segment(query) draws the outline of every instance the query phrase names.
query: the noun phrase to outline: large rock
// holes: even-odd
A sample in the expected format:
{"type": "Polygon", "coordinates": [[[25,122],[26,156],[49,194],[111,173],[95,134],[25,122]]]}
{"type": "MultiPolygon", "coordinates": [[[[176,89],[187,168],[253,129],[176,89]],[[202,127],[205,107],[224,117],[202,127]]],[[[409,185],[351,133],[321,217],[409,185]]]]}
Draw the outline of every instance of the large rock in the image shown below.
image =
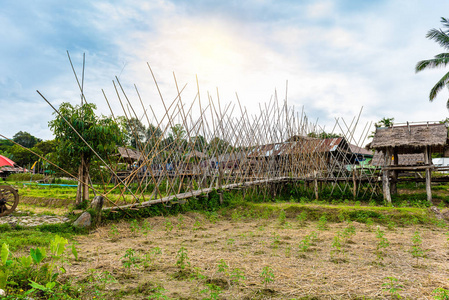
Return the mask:
{"type": "Polygon", "coordinates": [[[92,224],[92,219],[91,214],[87,212],[83,212],[73,224],[73,225],[78,227],[87,228],[91,226],[92,224]]]}
{"type": "Polygon", "coordinates": [[[73,224],[75,226],[86,228],[89,227],[94,227],[96,226],[100,223],[101,219],[101,215],[102,209],[104,202],[104,198],[101,196],[95,196],[92,201],[89,207],[88,211],[83,212],[73,224]]]}

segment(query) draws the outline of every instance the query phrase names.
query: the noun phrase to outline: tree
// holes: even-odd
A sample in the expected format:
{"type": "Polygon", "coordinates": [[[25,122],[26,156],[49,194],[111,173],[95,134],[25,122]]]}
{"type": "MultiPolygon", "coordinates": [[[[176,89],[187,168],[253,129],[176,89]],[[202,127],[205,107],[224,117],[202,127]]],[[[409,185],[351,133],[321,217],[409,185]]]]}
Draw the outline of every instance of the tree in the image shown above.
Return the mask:
{"type": "Polygon", "coordinates": [[[230,153],[233,149],[231,145],[226,141],[217,137],[215,137],[210,140],[208,147],[207,145],[208,153],[211,155],[220,155],[226,153],[230,153]]]}
{"type": "Polygon", "coordinates": [[[124,127],[126,130],[126,134],[125,138],[127,144],[136,149],[141,150],[142,147],[145,141],[146,135],[146,129],[139,119],[135,118],[130,118],[129,121],[124,122],[124,127]]]}
{"type": "Polygon", "coordinates": [[[77,192],[76,201],[76,205],[80,204],[84,200],[88,200],[89,196],[88,192],[89,172],[89,167],[91,163],[96,157],[91,148],[102,157],[104,157],[116,151],[116,145],[120,143],[123,139],[119,126],[110,118],[96,116],[94,111],[97,107],[93,104],[85,103],[87,104],[73,106],[69,103],[62,103],[59,108],[60,116],[58,113],[55,119],[49,122],[49,126],[54,133],[57,144],[58,161],[63,163],[63,169],[71,168],[78,168],[78,178],[80,182],[77,192]],[[66,119],[90,146],[86,145],[74,130],[67,124],[66,119]]]}
{"type": "Polygon", "coordinates": [[[14,144],[14,143],[8,140],[4,139],[0,139],[0,152],[6,153],[4,152],[9,152],[9,150],[14,144]]]}
{"type": "Polygon", "coordinates": [[[17,143],[27,148],[31,148],[37,143],[42,141],[41,139],[34,137],[34,136],[27,132],[19,131],[14,135],[12,140],[17,143]]]}
{"type": "Polygon", "coordinates": [[[35,169],[34,168],[35,171],[40,169],[39,167],[41,166],[43,170],[42,171],[48,170],[55,171],[60,171],[56,169],[49,163],[46,161],[57,161],[56,156],[57,158],[57,144],[56,140],[52,139],[54,140],[49,140],[40,142],[35,145],[31,150],[36,153],[45,158],[45,159],[35,157],[39,163],[36,165],[34,165],[35,169]]]}
{"type": "Polygon", "coordinates": [[[308,136],[314,138],[326,139],[329,138],[337,138],[341,137],[341,135],[336,133],[329,133],[322,131],[324,132],[322,132],[318,134],[314,132],[309,133],[308,136]]]}
{"type": "MultiPolygon", "coordinates": [[[[446,50],[449,50],[449,20],[441,17],[441,22],[446,29],[445,31],[441,29],[432,29],[427,33],[426,38],[433,40],[446,50]]],[[[449,53],[441,53],[436,55],[433,59],[419,61],[416,65],[415,70],[416,74],[417,73],[425,69],[433,68],[444,67],[449,63],[449,53]]],[[[433,101],[437,95],[445,86],[449,88],[449,71],[437,82],[431,90],[429,96],[429,101],[433,101]]],[[[446,105],[449,110],[449,98],[446,105]]]]}
{"type": "Polygon", "coordinates": [[[123,144],[127,145],[139,150],[144,150],[145,147],[148,152],[153,148],[159,139],[162,134],[161,129],[151,124],[148,125],[148,128],[139,120],[136,118],[132,118],[128,120],[123,116],[118,116],[117,121],[122,131],[124,138],[123,144]]]}
{"type": "Polygon", "coordinates": [[[27,149],[25,149],[19,145],[15,145],[10,148],[11,158],[14,162],[20,166],[24,167],[29,164],[33,162],[37,159],[37,157],[27,149]]]}
{"type": "Polygon", "coordinates": [[[177,141],[182,140],[185,138],[186,132],[182,125],[181,124],[177,124],[170,128],[171,130],[172,131],[168,134],[173,138],[173,140],[177,141]]]}
{"type": "Polygon", "coordinates": [[[186,135],[186,131],[182,125],[180,124],[176,124],[170,128],[171,132],[169,134],[168,141],[172,141],[173,145],[178,153],[183,153],[185,150],[187,146],[186,135]]]}
{"type": "Polygon", "coordinates": [[[382,127],[389,127],[393,126],[393,124],[394,118],[389,118],[383,117],[382,119],[374,124],[375,128],[375,131],[372,131],[368,138],[373,138],[375,135],[376,129],[382,127]]]}
{"type": "Polygon", "coordinates": [[[47,141],[42,141],[38,143],[35,145],[34,146],[32,150],[36,152],[35,149],[40,151],[39,155],[40,153],[43,157],[44,156],[50,153],[56,152],[57,148],[57,142],[54,140],[45,140],[47,141]]]}
{"type": "Polygon", "coordinates": [[[193,147],[196,151],[203,152],[205,151],[208,145],[206,139],[201,135],[197,135],[199,136],[193,136],[191,140],[193,144],[193,147]]]}
{"type": "Polygon", "coordinates": [[[158,153],[163,145],[161,144],[162,130],[158,127],[155,126],[149,123],[148,127],[145,132],[145,153],[147,154],[152,153],[151,155],[158,153]]]}
{"type": "Polygon", "coordinates": [[[394,118],[389,118],[383,117],[379,122],[375,123],[375,127],[377,128],[382,127],[389,127],[393,126],[394,122],[393,124],[394,118]]]}

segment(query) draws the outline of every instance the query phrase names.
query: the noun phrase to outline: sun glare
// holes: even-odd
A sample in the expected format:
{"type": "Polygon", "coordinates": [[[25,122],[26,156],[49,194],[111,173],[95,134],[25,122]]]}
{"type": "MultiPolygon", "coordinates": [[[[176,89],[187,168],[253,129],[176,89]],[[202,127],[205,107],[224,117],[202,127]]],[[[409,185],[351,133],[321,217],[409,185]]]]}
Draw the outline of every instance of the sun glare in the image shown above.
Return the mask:
{"type": "Polygon", "coordinates": [[[190,40],[192,48],[192,55],[190,58],[193,70],[201,76],[206,76],[210,79],[218,82],[222,80],[228,80],[236,75],[232,73],[239,71],[244,55],[239,49],[239,45],[230,37],[225,34],[215,31],[207,30],[205,31],[199,32],[199,38],[190,40]]]}

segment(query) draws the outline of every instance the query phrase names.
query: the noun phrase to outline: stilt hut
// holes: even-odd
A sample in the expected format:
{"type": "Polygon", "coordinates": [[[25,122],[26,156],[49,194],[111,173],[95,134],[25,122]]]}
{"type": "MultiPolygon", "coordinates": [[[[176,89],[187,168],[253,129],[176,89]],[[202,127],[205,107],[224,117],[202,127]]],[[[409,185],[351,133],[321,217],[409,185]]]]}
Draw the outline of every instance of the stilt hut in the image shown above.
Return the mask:
{"type": "Polygon", "coordinates": [[[445,124],[428,124],[412,125],[408,123],[404,126],[378,127],[376,130],[374,137],[369,147],[382,153],[382,182],[384,199],[391,204],[391,193],[397,193],[397,189],[396,185],[400,171],[425,171],[427,200],[432,203],[431,184],[431,172],[434,167],[432,163],[431,154],[437,152],[443,152],[447,144],[447,129],[445,124]],[[398,156],[404,154],[422,154],[425,161],[409,164],[399,164],[400,160],[398,156]]]}
{"type": "Polygon", "coordinates": [[[130,178],[130,176],[134,171],[133,181],[143,176],[145,170],[141,169],[138,174],[135,171],[138,167],[144,158],[141,152],[130,148],[118,147],[118,154],[117,154],[119,163],[126,164],[125,170],[121,169],[116,171],[118,177],[123,180],[130,178]]]}

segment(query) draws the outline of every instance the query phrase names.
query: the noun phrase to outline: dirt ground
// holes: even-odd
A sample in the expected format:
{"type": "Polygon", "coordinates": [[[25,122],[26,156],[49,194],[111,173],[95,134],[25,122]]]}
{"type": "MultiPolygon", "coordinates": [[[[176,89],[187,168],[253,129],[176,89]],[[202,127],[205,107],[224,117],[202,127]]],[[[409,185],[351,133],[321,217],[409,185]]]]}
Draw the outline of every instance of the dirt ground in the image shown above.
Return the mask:
{"type": "Polygon", "coordinates": [[[246,220],[218,217],[209,218],[197,212],[177,216],[148,218],[139,222],[122,222],[101,227],[89,235],[77,237],[79,260],[68,267],[66,276],[81,286],[84,299],[102,298],[107,299],[337,299],[391,299],[398,296],[408,299],[434,299],[433,291],[438,288],[449,289],[449,240],[448,229],[418,225],[390,228],[379,226],[389,245],[377,251],[380,239],[376,237],[377,225],[368,225],[360,223],[329,223],[309,222],[303,225],[295,219],[256,219],[246,220]],[[422,240],[422,244],[417,244],[424,257],[414,257],[411,252],[413,244],[412,239],[417,231],[422,240]],[[340,248],[336,242],[337,233],[350,232],[351,225],[355,230],[355,235],[349,236],[339,235],[340,248]],[[305,250],[300,247],[309,235],[309,248],[305,250]]]}

